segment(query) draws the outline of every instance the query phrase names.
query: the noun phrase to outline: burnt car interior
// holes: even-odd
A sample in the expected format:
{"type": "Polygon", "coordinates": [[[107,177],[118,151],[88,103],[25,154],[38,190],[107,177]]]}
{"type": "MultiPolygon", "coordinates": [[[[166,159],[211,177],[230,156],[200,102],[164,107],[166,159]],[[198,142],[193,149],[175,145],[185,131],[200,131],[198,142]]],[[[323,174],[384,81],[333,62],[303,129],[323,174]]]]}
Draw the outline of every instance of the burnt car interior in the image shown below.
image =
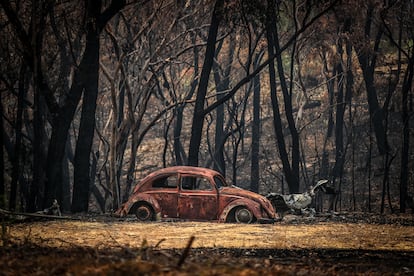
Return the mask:
{"type": "Polygon", "coordinates": [[[182,177],[181,178],[181,188],[184,190],[212,190],[212,186],[209,181],[209,180],[203,177],[184,176],[182,177]]]}
{"type": "Polygon", "coordinates": [[[152,187],[155,188],[177,188],[177,176],[175,175],[168,175],[154,180],[152,184],[152,187]]]}

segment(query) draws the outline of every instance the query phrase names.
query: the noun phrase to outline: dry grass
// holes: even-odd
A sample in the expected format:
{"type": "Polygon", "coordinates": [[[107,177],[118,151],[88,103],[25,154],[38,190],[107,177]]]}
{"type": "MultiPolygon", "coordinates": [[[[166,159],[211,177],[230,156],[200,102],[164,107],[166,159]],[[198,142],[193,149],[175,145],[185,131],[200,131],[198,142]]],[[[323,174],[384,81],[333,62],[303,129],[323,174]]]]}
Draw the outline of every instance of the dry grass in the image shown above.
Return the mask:
{"type": "Polygon", "coordinates": [[[190,237],[196,236],[192,248],[212,247],[231,248],[266,248],[289,249],[308,249],[312,248],[386,250],[393,250],[414,251],[414,226],[364,224],[328,222],[312,224],[281,224],[267,225],[253,224],[249,225],[196,222],[167,222],[141,223],[133,221],[125,222],[48,221],[50,222],[23,223],[9,226],[8,233],[12,239],[27,240],[52,247],[81,246],[97,248],[119,247],[126,248],[139,248],[144,245],[165,249],[176,248],[184,248],[190,237]]]}

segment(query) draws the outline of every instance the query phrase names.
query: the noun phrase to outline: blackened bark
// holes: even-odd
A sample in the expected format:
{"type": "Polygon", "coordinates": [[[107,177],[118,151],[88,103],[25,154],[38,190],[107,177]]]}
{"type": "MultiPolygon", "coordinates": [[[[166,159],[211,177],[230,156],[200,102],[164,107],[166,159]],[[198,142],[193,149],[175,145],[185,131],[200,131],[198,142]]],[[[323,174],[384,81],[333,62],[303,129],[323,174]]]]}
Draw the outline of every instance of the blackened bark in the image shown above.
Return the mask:
{"type": "Polygon", "coordinates": [[[15,154],[12,163],[12,177],[10,189],[9,208],[11,210],[15,210],[16,206],[16,200],[18,187],[20,167],[21,145],[22,130],[23,112],[24,105],[23,105],[26,89],[25,85],[26,81],[26,66],[23,62],[20,72],[18,88],[18,98],[16,118],[15,127],[15,141],[14,150],[15,154]]]}
{"type": "MultiPolygon", "coordinates": [[[[409,120],[410,118],[408,105],[409,105],[408,97],[409,93],[412,89],[414,70],[414,52],[409,60],[406,72],[402,89],[402,111],[403,133],[403,142],[401,156],[400,186],[400,212],[403,213],[406,211],[407,200],[409,167],[408,168],[409,158],[410,132],[409,120]]],[[[414,212],[414,210],[411,211],[414,212]]]]}
{"type": "MultiPolygon", "coordinates": [[[[260,131],[261,127],[260,120],[260,101],[261,95],[260,76],[258,73],[253,79],[253,113],[252,136],[252,140],[251,167],[250,190],[257,193],[259,192],[260,163],[259,165],[260,156],[259,152],[260,146],[260,131]]],[[[254,63],[255,69],[260,62],[263,56],[263,50],[256,55],[254,63]]]]}
{"type": "Polygon", "coordinates": [[[344,71],[342,66],[343,54],[343,47],[341,39],[339,39],[337,44],[338,56],[336,67],[336,80],[337,86],[336,109],[335,137],[335,165],[333,169],[333,177],[341,177],[344,162],[345,158],[344,145],[343,129],[344,123],[345,101],[344,96],[344,71]]]}
{"type": "Polygon", "coordinates": [[[100,5],[88,5],[88,13],[91,17],[87,27],[87,43],[91,50],[88,57],[89,61],[87,74],[84,84],[83,102],[82,106],[81,119],[79,129],[78,139],[76,145],[74,163],[74,179],[71,212],[87,212],[88,208],[90,185],[90,160],[91,150],[95,125],[95,119],[96,101],[98,93],[99,69],[99,51],[100,47],[99,38],[99,30],[97,25],[91,22],[96,22],[101,9],[100,5]]]}
{"type": "Polygon", "coordinates": [[[201,142],[203,126],[204,126],[204,104],[208,86],[209,78],[215,54],[215,47],[218,30],[222,15],[222,11],[224,3],[224,0],[217,0],[214,7],[211,23],[207,40],[207,45],[204,62],[200,78],[200,81],[197,93],[193,117],[192,123],[191,134],[188,156],[188,165],[198,166],[199,162],[198,155],[201,142]]]}
{"type": "MultiPolygon", "coordinates": [[[[277,146],[279,151],[279,155],[281,159],[283,167],[283,171],[286,177],[290,176],[291,173],[289,161],[284,138],[283,134],[283,130],[277,94],[276,83],[276,78],[275,65],[273,60],[270,60],[269,65],[269,73],[270,89],[271,101],[273,113],[273,123],[275,131],[277,142],[277,146]]],[[[272,27],[268,21],[266,33],[268,44],[268,56],[274,56],[274,44],[273,35],[271,29],[272,27]]]]}
{"type": "Polygon", "coordinates": [[[5,202],[6,198],[5,191],[4,177],[5,173],[4,168],[5,168],[4,163],[4,136],[5,130],[4,132],[3,117],[3,106],[2,97],[0,97],[0,131],[1,129],[0,138],[0,208],[4,208],[5,206],[5,202]]]}
{"type": "Polygon", "coordinates": [[[125,1],[112,1],[109,7],[101,14],[101,1],[92,1],[86,0],[87,13],[90,18],[87,24],[87,43],[91,51],[87,57],[89,60],[88,69],[85,76],[84,85],[83,101],[80,125],[78,139],[76,144],[74,170],[74,182],[71,212],[87,212],[89,200],[91,182],[90,177],[90,158],[95,127],[95,121],[96,101],[98,93],[99,75],[99,56],[100,48],[99,37],[103,28],[110,19],[125,5],[125,1]]]}
{"type": "Polygon", "coordinates": [[[180,105],[174,110],[176,120],[175,122],[173,131],[174,135],[173,145],[175,157],[175,164],[178,165],[183,165],[184,163],[183,148],[180,137],[181,137],[182,128],[183,122],[183,117],[184,105],[180,105]]]}
{"type": "MultiPolygon", "coordinates": [[[[376,53],[378,50],[381,39],[384,30],[380,27],[375,38],[374,44],[373,53],[369,53],[367,49],[365,49],[357,43],[355,47],[358,53],[359,53],[358,58],[363,74],[366,88],[370,116],[375,134],[378,150],[380,154],[384,154],[389,150],[384,123],[385,118],[382,109],[379,105],[376,89],[374,83],[374,73],[376,61],[376,53]]],[[[365,35],[367,39],[369,39],[371,30],[372,20],[373,6],[368,6],[367,15],[365,25],[365,35]]]]}
{"type": "Polygon", "coordinates": [[[291,136],[292,144],[292,159],[290,164],[282,129],[281,117],[278,105],[276,86],[276,76],[272,77],[271,75],[275,74],[273,60],[269,65],[269,74],[271,90],[272,104],[274,115],[274,122],[279,152],[282,161],[283,169],[289,188],[290,193],[299,193],[299,168],[300,154],[299,137],[293,116],[292,103],[285,77],[281,52],[282,50],[279,43],[277,25],[275,21],[276,15],[276,8],[272,1],[268,1],[268,10],[267,33],[269,56],[275,55],[280,83],[283,96],[285,112],[291,136]]]}
{"type": "Polygon", "coordinates": [[[333,116],[334,98],[334,84],[335,82],[333,77],[336,73],[335,66],[330,74],[326,57],[326,52],[323,52],[322,55],[323,66],[323,70],[325,78],[327,85],[328,99],[329,97],[328,117],[327,128],[323,146],[322,153],[321,167],[319,177],[323,179],[328,177],[329,173],[329,151],[327,150],[327,146],[328,142],[332,137],[334,126],[333,116]]]}
{"type": "MultiPolygon", "coordinates": [[[[223,147],[221,146],[224,135],[224,105],[221,105],[216,108],[216,114],[215,137],[215,143],[213,160],[214,165],[213,168],[218,171],[225,176],[225,165],[223,147]]],[[[216,62],[214,64],[214,76],[216,87],[217,95],[216,97],[218,101],[223,96],[221,92],[227,89],[226,85],[220,76],[220,69],[216,62]]]]}
{"type": "MultiPolygon", "coordinates": [[[[224,130],[224,105],[217,106],[216,113],[215,138],[214,154],[213,158],[214,162],[214,170],[219,171],[222,175],[226,175],[226,167],[224,155],[224,144],[225,142],[224,137],[226,136],[224,130]]],[[[229,90],[230,80],[230,75],[234,54],[235,40],[231,35],[228,49],[228,58],[223,68],[215,61],[213,64],[213,69],[217,95],[216,98],[219,102],[223,96],[224,91],[229,90]]],[[[220,43],[220,47],[218,47],[216,55],[218,55],[218,53],[222,48],[222,43],[220,43]]]]}
{"type": "Polygon", "coordinates": [[[81,117],[78,139],[76,145],[74,164],[74,181],[72,201],[71,212],[87,212],[88,208],[90,185],[90,158],[95,126],[95,119],[96,101],[98,93],[99,65],[99,37],[97,33],[93,33],[89,41],[96,50],[91,58],[92,62],[88,76],[88,80],[85,86],[83,97],[83,101],[81,117]]]}
{"type": "MultiPolygon", "coordinates": [[[[175,155],[176,165],[184,165],[187,161],[187,157],[185,153],[180,139],[182,130],[183,118],[183,114],[185,106],[185,103],[178,105],[174,111],[176,119],[174,126],[174,142],[173,146],[175,155]]],[[[197,87],[199,78],[198,79],[199,73],[199,51],[198,47],[193,47],[193,52],[194,62],[193,66],[194,70],[193,79],[191,85],[190,91],[186,97],[186,100],[190,100],[192,98],[195,91],[197,87]]],[[[191,33],[191,37],[193,45],[197,44],[196,43],[197,37],[197,33],[191,33]]]]}
{"type": "Polygon", "coordinates": [[[57,196],[57,188],[60,184],[62,175],[61,173],[68,133],[71,123],[82,93],[82,74],[85,73],[87,60],[84,58],[78,68],[80,69],[75,72],[74,83],[71,88],[65,105],[60,110],[54,121],[51,136],[49,143],[46,167],[46,172],[47,180],[45,184],[43,207],[46,208],[52,205],[53,201],[57,196]]]}
{"type": "MultiPolygon", "coordinates": [[[[33,155],[33,180],[30,186],[29,197],[27,204],[27,211],[32,212],[42,207],[43,202],[42,193],[42,189],[46,189],[46,178],[47,170],[45,173],[46,162],[45,143],[46,135],[44,130],[45,120],[44,115],[45,111],[40,93],[35,86],[34,91],[34,119],[33,126],[34,132],[33,155]]],[[[52,206],[50,204],[48,207],[52,206]]]]}
{"type": "Polygon", "coordinates": [[[68,151],[69,145],[70,142],[68,142],[63,162],[62,163],[62,175],[61,185],[58,186],[57,196],[56,198],[60,206],[60,210],[63,212],[69,212],[71,207],[71,183],[70,179],[71,179],[70,175],[68,151]]]}

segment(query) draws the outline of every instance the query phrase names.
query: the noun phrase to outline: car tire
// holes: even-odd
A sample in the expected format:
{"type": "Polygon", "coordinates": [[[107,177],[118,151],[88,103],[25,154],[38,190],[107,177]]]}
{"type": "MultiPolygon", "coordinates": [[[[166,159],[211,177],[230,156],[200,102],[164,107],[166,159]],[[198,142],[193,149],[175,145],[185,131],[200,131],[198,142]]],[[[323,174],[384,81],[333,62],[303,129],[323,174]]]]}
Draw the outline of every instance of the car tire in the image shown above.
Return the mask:
{"type": "Polygon", "coordinates": [[[138,220],[143,221],[149,221],[153,220],[154,216],[154,212],[152,208],[148,205],[146,204],[142,204],[138,206],[135,211],[135,214],[138,220]]]}
{"type": "Polygon", "coordinates": [[[234,218],[237,223],[244,223],[248,224],[252,222],[254,218],[254,217],[251,211],[245,207],[239,207],[235,210],[234,214],[234,218]]]}

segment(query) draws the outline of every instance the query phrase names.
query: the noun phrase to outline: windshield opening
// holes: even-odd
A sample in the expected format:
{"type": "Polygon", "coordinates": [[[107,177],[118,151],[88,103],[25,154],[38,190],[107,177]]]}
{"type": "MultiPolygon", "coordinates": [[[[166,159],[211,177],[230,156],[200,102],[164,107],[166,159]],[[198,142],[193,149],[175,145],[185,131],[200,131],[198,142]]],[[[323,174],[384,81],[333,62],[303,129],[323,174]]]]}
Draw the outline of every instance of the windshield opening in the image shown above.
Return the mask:
{"type": "Polygon", "coordinates": [[[214,180],[218,189],[222,188],[223,187],[227,187],[228,185],[225,181],[225,180],[218,176],[214,176],[214,180]]]}

